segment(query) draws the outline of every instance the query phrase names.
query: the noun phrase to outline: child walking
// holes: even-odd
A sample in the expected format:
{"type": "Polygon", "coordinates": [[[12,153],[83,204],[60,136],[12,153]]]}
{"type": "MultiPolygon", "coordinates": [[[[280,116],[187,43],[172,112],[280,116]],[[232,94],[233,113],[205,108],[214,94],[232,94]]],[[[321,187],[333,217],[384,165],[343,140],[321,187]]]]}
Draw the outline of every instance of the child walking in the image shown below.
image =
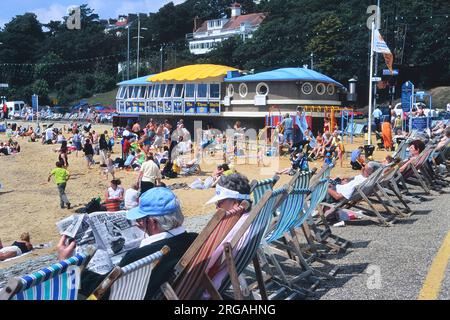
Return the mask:
{"type": "Polygon", "coordinates": [[[109,152],[107,152],[106,165],[103,172],[105,174],[105,178],[107,181],[108,177],[109,172],[110,173],[112,177],[113,180],[116,180],[115,175],[114,161],[111,158],[111,153],[109,152]]]}
{"type": "Polygon", "coordinates": [[[54,176],[54,179],[58,189],[60,198],[60,205],[61,209],[64,209],[66,204],[67,205],[67,209],[71,209],[71,205],[65,192],[66,185],[69,178],[70,178],[70,174],[67,170],[63,168],[63,164],[59,161],[55,163],[56,167],[56,168],[53,169],[48,177],[48,182],[50,182],[52,176],[54,176]]]}

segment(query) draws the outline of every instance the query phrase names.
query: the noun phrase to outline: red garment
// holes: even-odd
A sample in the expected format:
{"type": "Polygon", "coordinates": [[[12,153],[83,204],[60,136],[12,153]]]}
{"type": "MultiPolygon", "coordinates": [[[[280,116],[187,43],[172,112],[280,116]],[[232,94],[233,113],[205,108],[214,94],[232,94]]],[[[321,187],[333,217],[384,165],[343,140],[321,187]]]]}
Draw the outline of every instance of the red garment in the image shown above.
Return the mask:
{"type": "Polygon", "coordinates": [[[382,136],[384,144],[385,149],[387,149],[391,150],[393,146],[392,133],[392,127],[390,122],[383,122],[382,127],[382,136]]]}
{"type": "Polygon", "coordinates": [[[130,144],[129,139],[125,139],[124,143],[123,144],[123,150],[124,154],[128,154],[131,147],[131,142],[130,144]]]}

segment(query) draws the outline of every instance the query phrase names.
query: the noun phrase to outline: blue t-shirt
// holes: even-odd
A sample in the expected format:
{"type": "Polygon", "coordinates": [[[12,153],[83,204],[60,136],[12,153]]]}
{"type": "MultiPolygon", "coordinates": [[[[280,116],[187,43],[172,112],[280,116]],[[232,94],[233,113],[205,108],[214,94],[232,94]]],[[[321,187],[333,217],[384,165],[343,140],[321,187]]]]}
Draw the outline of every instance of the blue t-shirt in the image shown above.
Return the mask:
{"type": "Polygon", "coordinates": [[[360,156],[362,152],[360,149],[358,149],[354,150],[351,154],[351,162],[356,162],[357,160],[360,156]]]}
{"type": "Polygon", "coordinates": [[[285,130],[292,130],[293,126],[293,122],[292,118],[285,118],[282,122],[282,123],[284,126],[285,130]]]}
{"type": "Polygon", "coordinates": [[[381,118],[383,114],[381,110],[379,109],[375,109],[372,114],[375,119],[377,118],[379,119],[381,118]]]}

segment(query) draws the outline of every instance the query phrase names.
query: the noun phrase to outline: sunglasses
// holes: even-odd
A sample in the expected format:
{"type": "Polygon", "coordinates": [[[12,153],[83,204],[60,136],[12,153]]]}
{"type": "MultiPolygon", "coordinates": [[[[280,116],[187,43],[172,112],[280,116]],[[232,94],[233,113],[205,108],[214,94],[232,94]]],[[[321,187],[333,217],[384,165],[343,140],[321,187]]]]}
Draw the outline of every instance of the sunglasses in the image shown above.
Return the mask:
{"type": "Polygon", "coordinates": [[[216,207],[218,207],[222,206],[225,201],[229,199],[223,199],[216,202],[216,207]]]}

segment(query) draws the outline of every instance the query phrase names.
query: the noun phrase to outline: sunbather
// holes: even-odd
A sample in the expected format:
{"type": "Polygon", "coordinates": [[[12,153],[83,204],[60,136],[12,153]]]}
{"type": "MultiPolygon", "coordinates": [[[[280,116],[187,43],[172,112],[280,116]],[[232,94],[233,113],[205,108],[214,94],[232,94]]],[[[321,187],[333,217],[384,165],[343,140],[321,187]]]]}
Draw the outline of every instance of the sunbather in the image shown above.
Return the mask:
{"type": "Polygon", "coordinates": [[[350,165],[351,165],[353,170],[360,170],[364,167],[365,163],[365,160],[362,154],[362,153],[364,150],[365,149],[361,146],[357,149],[351,152],[351,160],[350,165]]]}
{"type": "Polygon", "coordinates": [[[331,183],[328,189],[328,194],[326,200],[328,202],[334,202],[339,201],[343,199],[350,199],[356,187],[363,183],[381,164],[371,161],[362,168],[360,174],[352,178],[337,179],[336,183],[331,183]]]}
{"type": "Polygon", "coordinates": [[[20,237],[20,240],[16,241],[15,241],[9,246],[3,247],[1,240],[0,241],[0,261],[2,261],[19,256],[32,250],[33,246],[30,242],[30,236],[28,232],[23,232],[20,237]]]}
{"type": "MultiPolygon", "coordinates": [[[[152,271],[151,276],[144,299],[148,300],[153,298],[160,293],[160,286],[172,276],[172,271],[175,265],[183,255],[198,235],[194,233],[187,233],[183,225],[184,218],[179,201],[174,193],[166,188],[157,187],[147,191],[140,199],[139,206],[127,212],[127,219],[132,220],[136,220],[139,226],[147,235],[141,242],[140,247],[129,251],[122,259],[118,265],[122,267],[158,251],[165,245],[169,246],[170,251],[152,271]]],[[[91,271],[85,271],[81,275],[80,292],[82,295],[89,296],[105,277],[91,271]]],[[[73,242],[69,244],[66,243],[67,238],[63,235],[58,245],[58,258],[61,260],[66,259],[73,255],[76,244],[73,242]]],[[[104,298],[108,297],[107,293],[104,298]]]]}
{"type": "Polygon", "coordinates": [[[409,150],[409,152],[410,156],[408,160],[403,163],[400,169],[401,173],[402,172],[409,166],[409,164],[413,162],[425,148],[425,144],[423,141],[419,140],[415,140],[410,143],[409,150]]]}

